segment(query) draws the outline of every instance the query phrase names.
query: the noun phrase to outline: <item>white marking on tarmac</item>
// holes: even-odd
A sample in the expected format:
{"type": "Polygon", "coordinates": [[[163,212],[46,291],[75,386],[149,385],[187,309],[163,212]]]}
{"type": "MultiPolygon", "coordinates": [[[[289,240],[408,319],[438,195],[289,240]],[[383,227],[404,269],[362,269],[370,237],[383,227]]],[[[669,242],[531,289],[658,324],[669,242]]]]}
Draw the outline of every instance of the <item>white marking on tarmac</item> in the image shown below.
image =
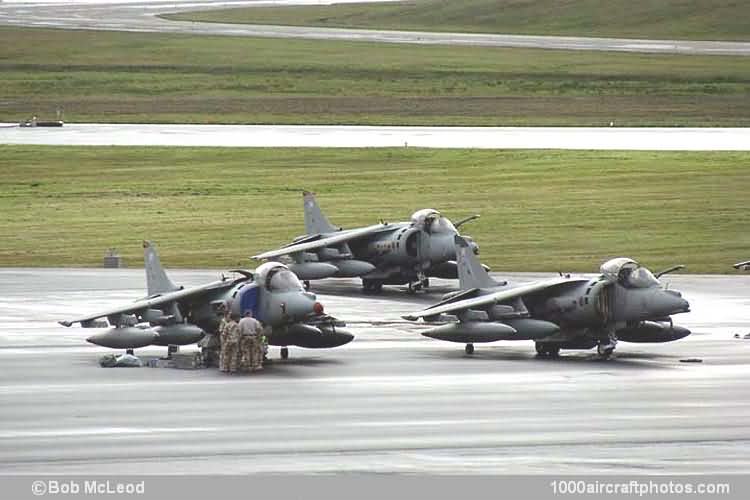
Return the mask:
{"type": "Polygon", "coordinates": [[[193,432],[210,432],[219,430],[218,428],[206,427],[144,428],[138,427],[98,427],[94,428],[87,428],[51,430],[34,430],[0,431],[0,439],[28,438],[41,437],[67,437],[97,435],[117,435],[140,434],[155,434],[193,432]]]}

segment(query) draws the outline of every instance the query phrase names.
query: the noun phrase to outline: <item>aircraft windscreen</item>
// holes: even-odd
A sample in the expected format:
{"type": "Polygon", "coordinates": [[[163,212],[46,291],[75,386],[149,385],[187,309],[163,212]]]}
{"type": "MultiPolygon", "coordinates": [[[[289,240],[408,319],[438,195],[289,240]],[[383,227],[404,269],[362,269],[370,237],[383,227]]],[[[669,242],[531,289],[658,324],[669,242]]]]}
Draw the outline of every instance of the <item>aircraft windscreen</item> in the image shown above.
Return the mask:
{"type": "Polygon", "coordinates": [[[440,217],[440,213],[433,209],[422,209],[412,214],[411,219],[412,224],[417,225],[421,225],[430,224],[433,219],[440,217]]]}
{"type": "Polygon", "coordinates": [[[441,233],[449,233],[454,234],[458,232],[450,220],[445,217],[440,216],[434,219],[430,227],[430,232],[434,234],[441,233]]]}
{"type": "Polygon", "coordinates": [[[272,273],[268,282],[268,289],[274,292],[285,292],[290,291],[303,290],[302,284],[294,273],[286,269],[281,269],[272,273]]]}
{"type": "Polygon", "coordinates": [[[653,274],[646,267],[638,267],[633,269],[623,277],[623,284],[628,287],[633,288],[646,288],[658,286],[659,282],[653,274]]]}

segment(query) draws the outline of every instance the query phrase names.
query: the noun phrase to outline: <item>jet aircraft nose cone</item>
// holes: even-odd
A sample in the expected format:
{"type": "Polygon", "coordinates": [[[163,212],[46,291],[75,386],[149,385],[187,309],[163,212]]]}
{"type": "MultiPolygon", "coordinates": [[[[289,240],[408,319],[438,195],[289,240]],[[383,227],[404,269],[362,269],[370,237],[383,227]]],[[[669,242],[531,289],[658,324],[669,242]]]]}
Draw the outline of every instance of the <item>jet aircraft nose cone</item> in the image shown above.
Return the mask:
{"type": "Polygon", "coordinates": [[[285,313],[286,316],[294,321],[300,321],[312,314],[317,314],[318,308],[319,306],[322,312],[323,306],[315,298],[315,294],[301,293],[287,298],[285,313]]]}
{"type": "Polygon", "coordinates": [[[683,305],[682,304],[683,312],[688,312],[690,311],[690,307],[689,302],[683,299],[682,301],[683,305]]]}
{"type": "Polygon", "coordinates": [[[679,292],[671,290],[661,290],[656,301],[657,308],[666,316],[674,314],[689,312],[690,308],[689,302],[683,298],[679,292]]]}

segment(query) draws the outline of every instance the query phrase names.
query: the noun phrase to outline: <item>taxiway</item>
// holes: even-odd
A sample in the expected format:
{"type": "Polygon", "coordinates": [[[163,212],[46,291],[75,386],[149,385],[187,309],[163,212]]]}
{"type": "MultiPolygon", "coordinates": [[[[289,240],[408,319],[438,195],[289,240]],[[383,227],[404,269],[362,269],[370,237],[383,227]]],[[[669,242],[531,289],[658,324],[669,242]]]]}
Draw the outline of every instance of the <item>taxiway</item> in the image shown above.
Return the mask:
{"type": "Polygon", "coordinates": [[[165,13],[249,6],[276,5],[325,4],[337,2],[330,0],[176,0],[171,1],[155,0],[7,0],[0,4],[0,25],[53,28],[141,32],[178,33],[196,35],[289,38],[316,40],[338,40],[386,43],[526,48],[679,54],[696,55],[750,55],[750,42],[741,42],[630,39],[492,34],[450,33],[355,29],[211,23],[166,20],[157,16],[165,13]]]}
{"type": "Polygon", "coordinates": [[[588,127],[440,127],[374,126],[221,125],[157,124],[67,124],[62,127],[20,127],[16,124],[0,123],[0,144],[30,145],[127,146],[201,146],[224,147],[406,147],[447,148],[610,150],[750,151],[750,128],[644,128],[588,127]]]}

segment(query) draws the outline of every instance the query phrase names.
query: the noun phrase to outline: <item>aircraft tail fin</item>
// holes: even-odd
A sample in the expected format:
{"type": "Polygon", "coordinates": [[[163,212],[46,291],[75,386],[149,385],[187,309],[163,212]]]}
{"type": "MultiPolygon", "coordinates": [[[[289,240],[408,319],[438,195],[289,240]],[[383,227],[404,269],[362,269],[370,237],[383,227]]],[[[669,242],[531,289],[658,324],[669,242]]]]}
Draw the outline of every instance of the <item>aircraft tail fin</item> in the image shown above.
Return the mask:
{"type": "Polygon", "coordinates": [[[323,213],[318,204],[314,193],[305,191],[303,193],[305,230],[308,235],[328,233],[337,231],[341,229],[333,225],[323,213]]]}
{"type": "Polygon", "coordinates": [[[491,278],[474,253],[473,249],[466,239],[456,234],[455,239],[459,284],[462,290],[478,288],[491,288],[500,285],[491,278]]]}
{"type": "Polygon", "coordinates": [[[143,241],[144,253],[144,264],[146,273],[147,285],[147,290],[148,296],[178,290],[179,288],[170,280],[161,264],[158,252],[155,244],[149,241],[143,241]]]}

